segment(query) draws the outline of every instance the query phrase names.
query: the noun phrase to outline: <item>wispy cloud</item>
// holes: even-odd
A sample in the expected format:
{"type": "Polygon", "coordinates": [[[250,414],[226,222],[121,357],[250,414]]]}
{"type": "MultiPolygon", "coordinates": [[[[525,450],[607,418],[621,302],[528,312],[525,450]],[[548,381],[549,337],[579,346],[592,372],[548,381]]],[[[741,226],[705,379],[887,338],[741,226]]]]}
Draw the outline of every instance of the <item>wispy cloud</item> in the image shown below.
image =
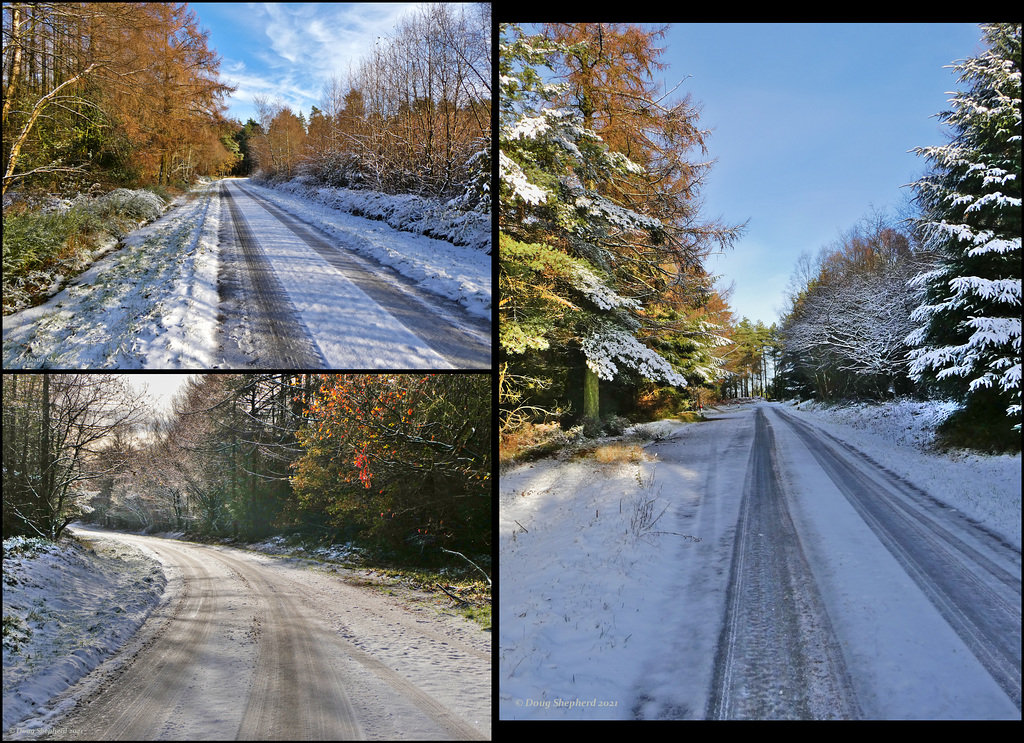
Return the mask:
{"type": "Polygon", "coordinates": [[[252,114],[252,99],[262,95],[308,113],[311,106],[318,103],[323,82],[335,74],[343,79],[372,49],[378,38],[390,36],[400,18],[417,7],[416,3],[356,3],[352,4],[268,3],[251,3],[234,7],[240,12],[231,14],[231,27],[216,27],[216,34],[225,40],[225,51],[221,69],[222,77],[237,88],[230,101],[234,115],[245,118],[252,114]],[[231,44],[240,37],[245,39],[244,46],[231,44]]]}
{"type": "Polygon", "coordinates": [[[370,52],[377,38],[390,35],[399,19],[414,8],[415,4],[389,3],[344,5],[325,4],[312,6],[268,6],[268,22],[266,30],[273,51],[290,64],[302,66],[309,74],[322,79],[334,73],[340,73],[370,52]]]}

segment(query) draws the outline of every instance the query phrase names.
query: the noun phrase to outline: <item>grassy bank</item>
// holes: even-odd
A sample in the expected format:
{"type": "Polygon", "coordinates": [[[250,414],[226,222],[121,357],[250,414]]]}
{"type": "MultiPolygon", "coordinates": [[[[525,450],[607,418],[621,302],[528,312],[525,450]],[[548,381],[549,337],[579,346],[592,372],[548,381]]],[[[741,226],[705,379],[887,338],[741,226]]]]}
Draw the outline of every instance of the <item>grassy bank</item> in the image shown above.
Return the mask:
{"type": "Polygon", "coordinates": [[[118,189],[99,196],[80,195],[70,200],[52,198],[34,199],[24,198],[5,204],[3,218],[3,315],[38,304],[60,289],[64,283],[82,271],[101,254],[116,247],[122,235],[161,215],[173,196],[167,190],[154,188],[147,190],[118,189]]]}
{"type": "Polygon", "coordinates": [[[634,424],[623,418],[616,417],[597,431],[607,438],[586,435],[586,426],[580,426],[564,431],[557,422],[542,424],[526,423],[502,434],[499,440],[499,466],[505,469],[521,463],[554,456],[569,458],[590,457],[603,464],[644,461],[643,444],[664,435],[660,430],[678,424],[695,423],[706,420],[701,412],[687,411],[675,414],[662,420],[649,423],[634,424]]]}

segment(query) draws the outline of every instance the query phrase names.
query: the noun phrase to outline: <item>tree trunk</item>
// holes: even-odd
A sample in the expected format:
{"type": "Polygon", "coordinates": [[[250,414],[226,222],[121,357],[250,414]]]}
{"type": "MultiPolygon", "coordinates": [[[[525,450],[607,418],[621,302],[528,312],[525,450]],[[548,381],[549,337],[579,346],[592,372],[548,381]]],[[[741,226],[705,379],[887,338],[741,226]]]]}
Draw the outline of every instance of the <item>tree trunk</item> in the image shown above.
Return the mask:
{"type": "Polygon", "coordinates": [[[49,93],[38,100],[34,106],[28,120],[13,145],[9,156],[6,170],[3,180],[2,193],[5,194],[15,177],[14,172],[19,159],[22,147],[27,139],[36,120],[47,106],[58,98],[58,94],[63,88],[84,78],[97,67],[97,63],[91,63],[82,73],[71,78],[55,88],[49,93]]]}
{"type": "Polygon", "coordinates": [[[47,534],[52,537],[53,522],[55,514],[51,513],[53,482],[53,464],[51,455],[50,432],[50,377],[49,373],[43,373],[42,388],[42,409],[40,433],[40,485],[36,495],[36,523],[42,525],[47,534]]]}
{"type": "Polygon", "coordinates": [[[599,380],[597,374],[584,362],[583,408],[584,418],[588,421],[597,422],[599,419],[599,380]]]}
{"type": "Polygon", "coordinates": [[[8,116],[14,99],[17,95],[21,79],[22,51],[23,44],[21,27],[22,23],[21,3],[10,6],[11,16],[10,44],[13,49],[13,57],[7,83],[5,87],[2,119],[4,131],[7,129],[8,116]]]}

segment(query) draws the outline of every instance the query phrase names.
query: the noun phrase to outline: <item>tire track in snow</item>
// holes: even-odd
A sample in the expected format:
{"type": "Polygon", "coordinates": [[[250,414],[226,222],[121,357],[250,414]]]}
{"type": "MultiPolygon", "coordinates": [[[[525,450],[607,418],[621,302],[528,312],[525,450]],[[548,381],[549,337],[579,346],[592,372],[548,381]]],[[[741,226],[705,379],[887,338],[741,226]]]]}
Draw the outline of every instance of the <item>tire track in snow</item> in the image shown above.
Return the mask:
{"type": "Polygon", "coordinates": [[[257,365],[265,367],[300,368],[325,368],[327,364],[321,352],[300,320],[294,306],[263,255],[259,244],[226,184],[221,184],[221,196],[229,210],[235,233],[235,245],[245,258],[245,278],[239,277],[242,285],[250,285],[252,289],[252,301],[246,323],[257,339],[269,345],[270,358],[257,358],[257,365]]]}
{"type": "Polygon", "coordinates": [[[311,740],[359,740],[365,738],[352,703],[345,691],[345,682],[322,648],[320,634],[297,608],[291,598],[268,581],[253,566],[219,553],[215,558],[231,569],[258,600],[253,625],[258,636],[256,665],[252,686],[238,730],[236,740],[258,740],[296,738],[311,740]],[[315,686],[302,683],[305,678],[317,679],[315,686]]]}
{"type": "Polygon", "coordinates": [[[844,496],[961,638],[1008,696],[1021,710],[1021,600],[1020,555],[947,511],[928,507],[925,494],[879,468],[847,445],[778,410],[780,416],[795,432],[844,496]]]}
{"type": "Polygon", "coordinates": [[[401,276],[383,277],[384,266],[371,267],[368,260],[336,247],[323,239],[312,229],[300,220],[262,197],[243,189],[246,194],[275,217],[294,234],[392,316],[456,368],[489,368],[491,364],[491,348],[488,342],[484,342],[463,330],[459,325],[469,325],[489,341],[491,324],[471,315],[453,305],[451,312],[459,314],[457,321],[449,320],[438,306],[444,299],[429,295],[401,276]],[[404,283],[403,289],[398,288],[394,282],[404,283]]]}
{"type": "Polygon", "coordinates": [[[145,653],[146,663],[129,662],[89,700],[72,711],[58,729],[72,730],[76,738],[88,740],[137,740],[156,739],[175,710],[191,680],[192,671],[207,649],[212,627],[201,618],[220,609],[224,597],[195,588],[205,581],[212,581],[216,578],[203,563],[187,553],[181,553],[177,561],[182,570],[181,591],[166,608],[154,612],[153,622],[162,622],[138,652],[145,653]]]}
{"type": "Polygon", "coordinates": [[[762,409],[755,412],[755,437],[748,466],[735,541],[726,606],[726,615],[718,647],[706,718],[713,719],[847,719],[861,716],[841,653],[791,517],[779,477],[773,430],[762,409]]]}
{"type": "MultiPolygon", "coordinates": [[[[109,660],[122,665],[104,678],[102,665],[95,674],[102,679],[47,731],[54,737],[93,740],[223,740],[490,739],[446,698],[435,698],[436,691],[409,670],[422,652],[420,642],[434,627],[420,628],[415,620],[404,622],[405,606],[372,617],[384,627],[397,615],[403,626],[396,631],[382,632],[378,641],[405,645],[401,656],[372,654],[323,619],[324,599],[311,606],[302,592],[309,585],[242,555],[211,547],[118,533],[115,538],[139,544],[156,553],[173,574],[174,587],[166,605],[156,610],[124,657],[109,660]],[[402,657],[406,665],[396,664],[394,657],[402,657]]],[[[370,614],[381,603],[371,598],[364,607],[361,589],[332,586],[331,603],[351,601],[360,613],[370,614]]],[[[433,659],[437,673],[452,681],[461,671],[452,659],[433,659]]],[[[436,635],[436,646],[447,646],[451,637],[436,635]]]]}
{"type": "Polygon", "coordinates": [[[292,599],[262,573],[246,562],[221,553],[216,558],[230,568],[259,597],[256,624],[285,628],[282,633],[259,632],[260,641],[254,682],[237,736],[238,740],[272,739],[302,731],[304,740],[362,740],[366,735],[359,722],[356,708],[346,692],[353,680],[344,675],[335,660],[338,651],[376,676],[431,719],[437,728],[457,740],[476,740],[486,738],[478,730],[394,671],[385,663],[347,641],[312,624],[292,599]],[[303,680],[307,678],[317,679],[314,694],[303,680]]]}
{"type": "MultiPolygon", "coordinates": [[[[686,449],[672,444],[653,444],[648,449],[669,472],[665,482],[679,490],[672,496],[677,504],[674,515],[676,532],[699,536],[700,542],[688,543],[671,557],[679,569],[679,582],[665,589],[674,597],[670,615],[689,616],[695,612],[720,618],[724,612],[726,588],[740,498],[733,495],[742,489],[743,477],[734,467],[719,464],[748,460],[754,436],[747,424],[734,423],[727,434],[707,436],[698,450],[691,438],[686,449]],[[691,490],[679,485],[692,461],[704,462],[705,471],[700,484],[691,490]]],[[[674,632],[663,650],[648,664],[640,681],[631,713],[634,719],[681,720],[698,718],[706,711],[714,668],[714,655],[721,632],[717,624],[709,621],[681,632],[674,632]],[[699,655],[702,661],[694,662],[694,655],[699,655]]],[[[723,421],[708,422],[711,426],[729,425],[723,421]]]]}

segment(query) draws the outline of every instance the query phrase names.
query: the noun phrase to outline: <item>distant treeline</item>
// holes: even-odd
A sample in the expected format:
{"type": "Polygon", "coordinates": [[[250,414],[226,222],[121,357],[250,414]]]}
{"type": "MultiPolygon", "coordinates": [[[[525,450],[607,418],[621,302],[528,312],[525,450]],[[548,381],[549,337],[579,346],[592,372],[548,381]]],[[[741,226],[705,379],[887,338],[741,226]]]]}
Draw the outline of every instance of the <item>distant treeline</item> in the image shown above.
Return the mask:
{"type": "Polygon", "coordinates": [[[462,197],[470,207],[489,209],[491,86],[490,3],[479,3],[467,9],[441,2],[421,7],[401,20],[392,36],[380,41],[369,56],[361,60],[344,81],[335,75],[323,84],[320,106],[314,106],[308,119],[280,103],[256,97],[258,121],[250,120],[238,136],[240,147],[246,158],[236,172],[273,179],[307,175],[326,185],[340,187],[364,187],[390,194],[407,193],[445,198],[462,197]]]}
{"type": "Polygon", "coordinates": [[[425,545],[489,554],[491,541],[491,384],[489,375],[447,374],[209,374],[193,376],[177,394],[171,414],[155,423],[146,421],[147,411],[121,375],[47,374],[5,374],[3,378],[3,537],[21,534],[55,538],[77,517],[120,528],[176,530],[202,535],[255,538],[283,532],[305,532],[339,541],[355,539],[387,549],[413,549],[418,555],[425,545]]]}

